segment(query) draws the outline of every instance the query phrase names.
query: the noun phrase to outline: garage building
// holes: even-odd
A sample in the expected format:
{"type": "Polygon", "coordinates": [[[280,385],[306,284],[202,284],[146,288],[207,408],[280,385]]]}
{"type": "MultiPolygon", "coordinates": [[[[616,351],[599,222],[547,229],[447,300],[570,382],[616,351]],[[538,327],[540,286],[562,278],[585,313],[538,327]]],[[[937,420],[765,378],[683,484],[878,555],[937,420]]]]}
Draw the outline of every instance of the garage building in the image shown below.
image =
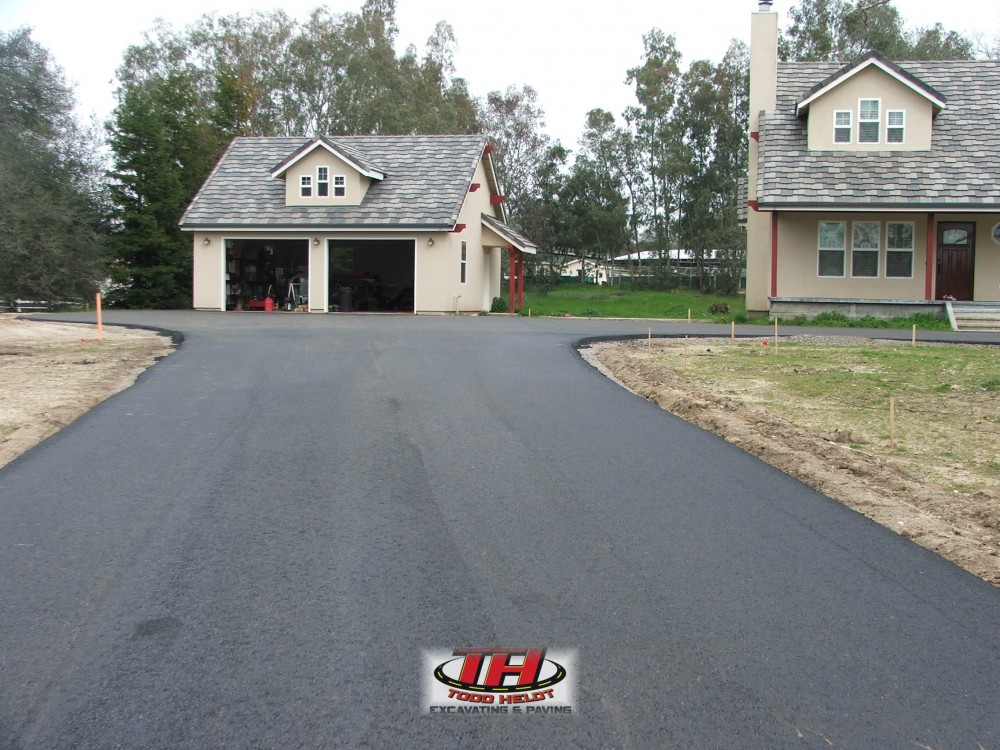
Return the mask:
{"type": "Polygon", "coordinates": [[[193,236],[193,304],[196,309],[221,310],[285,309],[314,312],[381,311],[432,313],[489,311],[493,298],[501,294],[502,248],[509,250],[512,308],[519,296],[512,280],[523,283],[523,254],[536,252],[535,245],[508,226],[488,143],[483,136],[370,136],[299,138],[236,137],[183,215],[179,226],[193,236]]]}

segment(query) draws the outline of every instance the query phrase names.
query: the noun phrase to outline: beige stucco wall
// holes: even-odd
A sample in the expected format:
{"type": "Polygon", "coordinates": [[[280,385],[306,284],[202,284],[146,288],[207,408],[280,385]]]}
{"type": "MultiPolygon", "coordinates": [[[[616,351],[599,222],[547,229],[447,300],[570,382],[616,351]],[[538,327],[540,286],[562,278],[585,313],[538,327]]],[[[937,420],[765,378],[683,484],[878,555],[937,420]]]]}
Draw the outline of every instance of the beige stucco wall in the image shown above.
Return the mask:
{"type": "Polygon", "coordinates": [[[220,236],[212,233],[195,232],[193,236],[193,297],[192,304],[195,309],[225,310],[224,279],[225,260],[224,244],[220,236]],[[205,239],[209,239],[209,244],[205,244],[205,239]]]}
{"type": "MultiPolygon", "coordinates": [[[[976,224],[976,247],[974,297],[975,301],[1000,301],[1000,245],[992,239],[993,228],[1000,223],[1000,213],[983,215],[969,215],[967,219],[958,218],[954,220],[974,220],[976,224]]],[[[948,220],[953,220],[949,215],[948,220]]]]}
{"type": "Polygon", "coordinates": [[[432,248],[418,242],[417,271],[417,283],[415,287],[415,304],[418,312],[455,312],[474,312],[489,310],[493,297],[500,295],[500,253],[483,243],[495,241],[485,239],[482,227],[482,213],[496,215],[490,201],[490,192],[485,169],[481,160],[472,182],[482,185],[477,191],[468,193],[457,223],[466,225],[464,231],[442,234],[432,248]],[[465,241],[467,248],[466,284],[461,284],[460,277],[461,243],[465,241]],[[461,295],[456,302],[455,295],[461,295]]]}
{"type": "Polygon", "coordinates": [[[926,150],[931,148],[933,106],[926,98],[875,66],[869,66],[811,103],[808,114],[808,148],[815,150],[838,150],[847,151],[866,150],[893,151],[926,150]],[[858,143],[859,100],[863,99],[881,99],[879,143],[858,143]],[[905,110],[904,143],[886,143],[887,114],[888,110],[905,110]],[[834,143],[834,111],[847,110],[852,112],[852,132],[851,143],[834,143]]]}
{"type": "Polygon", "coordinates": [[[286,205],[302,206],[315,205],[360,205],[372,180],[359,174],[354,168],[326,149],[318,146],[310,153],[294,164],[285,174],[286,205]],[[317,169],[320,165],[329,167],[329,197],[317,197],[317,169]],[[334,178],[337,174],[346,177],[346,194],[343,198],[334,197],[334,178]],[[312,197],[305,198],[301,197],[300,184],[302,175],[312,176],[312,197]]]}
{"type": "Polygon", "coordinates": [[[857,298],[862,299],[923,300],[925,295],[926,214],[893,214],[833,213],[829,214],[807,213],[784,213],[779,215],[777,297],[857,298]],[[879,275],[875,278],[856,278],[851,276],[851,225],[852,221],[878,221],[880,225],[879,275]],[[885,278],[886,240],[886,221],[905,221],[914,223],[914,245],[913,278],[885,278]],[[818,276],[818,234],[820,221],[847,221],[846,240],[845,276],[841,278],[823,277],[818,276]]]}

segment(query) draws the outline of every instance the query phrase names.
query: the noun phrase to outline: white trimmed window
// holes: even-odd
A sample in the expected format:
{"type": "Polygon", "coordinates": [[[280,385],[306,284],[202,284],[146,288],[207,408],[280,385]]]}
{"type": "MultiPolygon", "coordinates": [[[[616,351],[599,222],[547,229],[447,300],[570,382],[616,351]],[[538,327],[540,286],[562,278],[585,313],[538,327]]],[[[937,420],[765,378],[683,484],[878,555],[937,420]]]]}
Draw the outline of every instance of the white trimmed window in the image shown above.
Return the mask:
{"type": "Polygon", "coordinates": [[[886,257],[886,269],[885,274],[887,278],[913,278],[914,222],[888,222],[886,226],[887,230],[886,257]]]}
{"type": "Polygon", "coordinates": [[[819,222],[818,257],[818,276],[823,277],[843,277],[845,273],[846,239],[846,222],[819,222]]]}
{"type": "Polygon", "coordinates": [[[460,272],[460,283],[465,284],[467,280],[467,242],[462,240],[461,247],[460,272]]]}
{"type": "Polygon", "coordinates": [[[346,193],[346,177],[342,175],[336,175],[334,178],[334,197],[345,197],[346,193]]]}
{"type": "Polygon", "coordinates": [[[858,138],[858,143],[879,143],[880,118],[880,99],[859,99],[858,138]]]}
{"type": "Polygon", "coordinates": [[[319,166],[317,169],[317,197],[327,197],[329,194],[329,168],[325,166],[319,166]]]}
{"type": "Polygon", "coordinates": [[[905,110],[887,110],[887,120],[886,143],[896,143],[900,144],[904,142],[905,120],[905,110]]]}
{"type": "Polygon", "coordinates": [[[303,175],[300,179],[300,189],[301,197],[312,197],[312,177],[308,175],[303,175]]]}
{"type": "Polygon", "coordinates": [[[860,221],[852,223],[852,245],[851,276],[857,278],[873,278],[878,276],[879,267],[880,227],[880,222],[860,221]]]}
{"type": "Polygon", "coordinates": [[[834,143],[851,143],[852,119],[853,113],[849,110],[840,110],[834,112],[834,143]]]}

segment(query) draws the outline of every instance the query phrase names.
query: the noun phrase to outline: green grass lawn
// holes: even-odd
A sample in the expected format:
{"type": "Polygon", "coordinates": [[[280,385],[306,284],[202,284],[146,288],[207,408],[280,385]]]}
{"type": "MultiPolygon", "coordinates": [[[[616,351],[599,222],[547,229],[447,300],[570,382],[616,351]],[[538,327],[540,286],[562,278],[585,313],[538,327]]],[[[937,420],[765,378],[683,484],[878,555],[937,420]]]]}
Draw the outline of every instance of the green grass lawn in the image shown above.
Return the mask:
{"type": "MultiPolygon", "coordinates": [[[[554,286],[545,294],[530,287],[525,288],[523,315],[542,316],[557,316],[570,315],[580,317],[674,319],[686,320],[690,311],[691,319],[703,321],[767,324],[773,320],[767,317],[747,318],[744,296],[729,297],[684,289],[666,291],[654,290],[633,291],[628,288],[611,285],[600,286],[565,283],[554,286]],[[728,306],[728,313],[710,312],[708,308],[721,304],[728,306]]],[[[950,330],[949,321],[927,314],[887,319],[879,319],[869,316],[857,319],[849,319],[841,313],[827,312],[812,318],[802,316],[792,319],[781,319],[782,326],[812,326],[870,328],[909,328],[915,323],[920,330],[950,330]]]]}
{"type": "Polygon", "coordinates": [[[745,316],[745,302],[743,297],[726,297],[718,295],[708,295],[689,290],[661,291],[642,290],[632,291],[625,287],[569,284],[554,286],[546,295],[530,288],[525,289],[523,314],[527,316],[529,308],[532,316],[561,316],[566,314],[584,317],[648,318],[687,319],[689,309],[692,318],[724,322],[732,320],[734,316],[745,316]],[[709,313],[709,307],[718,303],[725,303],[729,309],[729,314],[709,313]]]}

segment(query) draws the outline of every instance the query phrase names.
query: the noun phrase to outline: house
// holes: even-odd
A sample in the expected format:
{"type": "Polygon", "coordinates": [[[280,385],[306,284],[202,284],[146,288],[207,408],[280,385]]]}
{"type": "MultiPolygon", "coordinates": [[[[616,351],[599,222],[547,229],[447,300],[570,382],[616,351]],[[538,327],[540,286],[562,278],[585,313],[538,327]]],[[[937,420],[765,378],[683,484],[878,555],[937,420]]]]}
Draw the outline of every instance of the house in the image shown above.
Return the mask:
{"type": "Polygon", "coordinates": [[[809,314],[836,308],[848,314],[907,315],[923,311],[945,312],[946,300],[993,302],[1000,300],[1000,111],[995,100],[1000,87],[1000,61],[893,62],[874,52],[848,63],[777,61],[778,17],[763,0],[751,23],[750,124],[747,230],[747,309],[775,314],[809,314]]]}
{"type": "Polygon", "coordinates": [[[535,253],[535,245],[508,226],[489,146],[484,136],[238,137],[232,142],[183,215],[179,227],[193,236],[193,304],[196,309],[293,309],[314,312],[361,310],[392,310],[423,313],[489,311],[493,298],[501,294],[501,249],[509,249],[511,307],[521,298],[514,286],[518,278],[523,286],[524,253],[535,253]]]}

